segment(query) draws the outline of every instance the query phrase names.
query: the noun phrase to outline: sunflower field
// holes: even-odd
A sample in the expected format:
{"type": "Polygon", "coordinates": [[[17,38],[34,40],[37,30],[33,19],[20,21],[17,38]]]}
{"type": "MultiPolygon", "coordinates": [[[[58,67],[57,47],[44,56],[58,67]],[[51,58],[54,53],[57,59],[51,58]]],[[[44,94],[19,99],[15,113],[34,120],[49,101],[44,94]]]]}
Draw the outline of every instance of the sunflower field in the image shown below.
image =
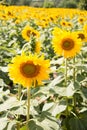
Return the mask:
{"type": "Polygon", "coordinates": [[[0,5],[0,130],[87,130],[87,11],[84,10],[63,8],[38,8],[26,6],[10,6],[0,5]]]}

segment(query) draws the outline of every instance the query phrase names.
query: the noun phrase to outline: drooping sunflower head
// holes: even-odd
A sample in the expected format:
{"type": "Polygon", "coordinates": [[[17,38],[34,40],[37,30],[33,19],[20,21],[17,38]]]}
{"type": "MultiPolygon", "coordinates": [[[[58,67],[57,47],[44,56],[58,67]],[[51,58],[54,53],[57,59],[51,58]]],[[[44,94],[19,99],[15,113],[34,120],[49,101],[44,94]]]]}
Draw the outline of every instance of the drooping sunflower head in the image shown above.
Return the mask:
{"type": "Polygon", "coordinates": [[[22,31],[22,37],[27,41],[31,40],[30,39],[31,31],[31,26],[30,28],[27,24],[27,27],[26,25],[22,31]]]}
{"type": "Polygon", "coordinates": [[[25,87],[31,87],[33,83],[34,87],[37,81],[38,85],[42,84],[42,81],[48,79],[49,79],[50,65],[50,61],[48,60],[44,60],[44,56],[38,57],[38,55],[36,54],[32,55],[34,54],[29,54],[31,55],[27,56],[23,53],[22,55],[19,55],[15,57],[12,59],[12,63],[8,65],[8,70],[10,78],[12,79],[14,83],[22,84],[25,87]]]}
{"type": "Polygon", "coordinates": [[[77,35],[77,38],[80,38],[82,42],[87,42],[87,33],[86,32],[82,30],[83,31],[76,31],[77,35]]]}
{"type": "Polygon", "coordinates": [[[32,28],[31,35],[34,37],[39,38],[40,34],[37,30],[33,29],[32,28]]]}
{"type": "Polygon", "coordinates": [[[65,57],[66,58],[70,57],[74,57],[80,50],[82,44],[80,39],[78,39],[76,34],[69,32],[63,32],[62,35],[54,36],[53,40],[52,41],[53,47],[56,54],[57,52],[57,54],[65,57]]]}
{"type": "Polygon", "coordinates": [[[40,35],[38,31],[27,25],[27,27],[26,25],[22,31],[22,37],[27,41],[29,41],[31,37],[36,37],[37,39],[40,35]]]}

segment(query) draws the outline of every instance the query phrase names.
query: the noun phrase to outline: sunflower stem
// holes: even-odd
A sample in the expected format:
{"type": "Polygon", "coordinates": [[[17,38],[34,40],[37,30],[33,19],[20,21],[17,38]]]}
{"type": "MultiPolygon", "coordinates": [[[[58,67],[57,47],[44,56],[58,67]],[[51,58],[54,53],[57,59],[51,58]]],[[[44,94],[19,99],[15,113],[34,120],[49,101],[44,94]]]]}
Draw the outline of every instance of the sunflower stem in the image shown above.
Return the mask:
{"type": "MultiPolygon", "coordinates": [[[[73,59],[73,67],[74,65],[73,70],[73,82],[75,86],[75,56],[73,59]]],[[[74,109],[76,106],[76,96],[74,94],[74,100],[73,98],[74,102],[74,109]]]]}
{"type": "MultiPolygon", "coordinates": [[[[67,58],[65,58],[65,87],[67,87],[67,58]]],[[[66,96],[66,106],[67,104],[66,113],[66,118],[68,115],[68,98],[66,96]]]]}
{"type": "Polygon", "coordinates": [[[28,123],[29,123],[30,115],[29,117],[30,111],[30,88],[28,86],[27,91],[27,121],[26,126],[27,124],[27,130],[29,130],[28,123]]]}
{"type": "Polygon", "coordinates": [[[67,87],[67,58],[65,58],[65,87],[67,87]]]}
{"type": "MultiPolygon", "coordinates": [[[[18,88],[18,99],[20,102],[21,94],[21,85],[19,85],[18,88]]],[[[20,130],[20,123],[17,123],[17,130],[20,130]]],[[[18,115],[18,120],[20,117],[20,115],[18,115]]]]}
{"type": "Polygon", "coordinates": [[[20,130],[20,123],[17,123],[17,130],[20,130]]]}
{"type": "Polygon", "coordinates": [[[21,96],[21,85],[19,85],[18,90],[18,100],[20,100],[21,96]]]}
{"type": "Polygon", "coordinates": [[[66,106],[67,104],[66,111],[66,116],[67,118],[69,114],[68,109],[68,98],[66,96],[66,106]]]}
{"type": "Polygon", "coordinates": [[[75,85],[75,56],[73,59],[73,67],[74,65],[73,70],[73,81],[75,85]]]}

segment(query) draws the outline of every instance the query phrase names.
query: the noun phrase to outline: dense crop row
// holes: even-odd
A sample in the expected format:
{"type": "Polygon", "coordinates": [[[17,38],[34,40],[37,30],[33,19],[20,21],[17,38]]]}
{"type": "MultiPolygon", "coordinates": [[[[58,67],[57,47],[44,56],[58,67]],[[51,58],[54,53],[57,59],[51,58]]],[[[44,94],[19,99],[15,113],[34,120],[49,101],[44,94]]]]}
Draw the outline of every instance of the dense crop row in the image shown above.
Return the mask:
{"type": "Polygon", "coordinates": [[[42,8],[36,8],[25,6],[0,6],[0,130],[62,130],[87,130],[87,12],[75,9],[55,8],[50,9],[42,8]]]}

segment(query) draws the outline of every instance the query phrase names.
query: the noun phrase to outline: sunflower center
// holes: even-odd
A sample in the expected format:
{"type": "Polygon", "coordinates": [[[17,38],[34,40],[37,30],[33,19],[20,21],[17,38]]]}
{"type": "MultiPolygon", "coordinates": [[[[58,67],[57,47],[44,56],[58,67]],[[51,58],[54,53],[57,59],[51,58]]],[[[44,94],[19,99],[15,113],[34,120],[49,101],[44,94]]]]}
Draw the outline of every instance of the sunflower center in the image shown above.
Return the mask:
{"type": "Polygon", "coordinates": [[[31,31],[30,30],[27,30],[27,35],[29,38],[31,31]]]}
{"type": "Polygon", "coordinates": [[[83,19],[81,17],[80,22],[83,22],[83,19]]]}
{"type": "Polygon", "coordinates": [[[25,63],[24,63],[20,66],[20,70],[23,75],[28,78],[31,78],[37,76],[40,70],[40,66],[38,65],[34,65],[33,63],[29,62],[25,63]]]}
{"type": "Polygon", "coordinates": [[[65,26],[67,24],[64,22],[61,24],[65,26]]]}
{"type": "Polygon", "coordinates": [[[74,46],[74,41],[73,40],[68,38],[69,39],[63,39],[62,44],[62,48],[65,50],[71,50],[74,46]]]}
{"type": "Polygon", "coordinates": [[[86,38],[85,37],[84,34],[80,33],[78,34],[78,38],[81,38],[82,40],[86,38]]]}
{"type": "Polygon", "coordinates": [[[31,33],[33,34],[31,35],[36,36],[36,33],[34,32],[31,33]]]}

